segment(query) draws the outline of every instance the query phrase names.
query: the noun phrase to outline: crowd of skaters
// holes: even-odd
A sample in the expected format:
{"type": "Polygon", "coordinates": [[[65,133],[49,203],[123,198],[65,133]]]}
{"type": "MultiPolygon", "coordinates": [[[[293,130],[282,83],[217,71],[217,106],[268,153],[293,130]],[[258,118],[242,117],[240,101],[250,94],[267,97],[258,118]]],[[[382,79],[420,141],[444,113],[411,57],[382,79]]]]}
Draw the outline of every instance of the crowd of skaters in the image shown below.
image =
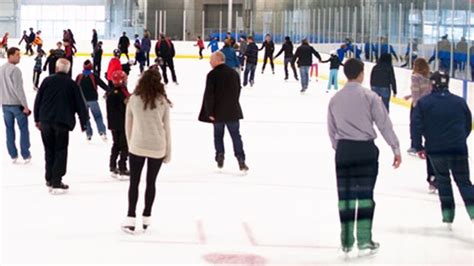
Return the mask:
{"type": "MultiPolygon", "coordinates": [[[[263,75],[268,59],[274,75],[274,58],[285,52],[285,80],[288,80],[288,63],[292,68],[295,79],[300,79],[303,93],[308,89],[309,72],[313,65],[313,55],[322,63],[330,63],[330,79],[328,90],[334,85],[337,92],[331,99],[328,109],[328,129],[331,142],[336,152],[336,170],[341,228],[341,244],[344,252],[351,252],[356,240],[360,251],[376,252],[380,245],[372,239],[372,225],[375,204],[373,194],[378,172],[378,149],[373,142],[376,136],[373,124],[378,127],[394,154],[393,167],[398,168],[402,161],[399,143],[389,116],[389,101],[392,91],[396,96],[397,90],[391,52],[382,53],[371,73],[371,91],[361,86],[365,76],[363,63],[355,58],[342,62],[338,51],[332,51],[330,57],[325,61],[305,38],[295,52],[290,37],[285,38],[285,44],[277,55],[273,56],[275,50],[271,35],[267,35],[260,49],[251,36],[241,36],[239,45],[229,33],[220,51],[217,40],[212,41],[211,70],[208,74],[199,121],[212,123],[214,128],[215,158],[218,168],[223,168],[225,155],[223,142],[224,128],[229,129],[240,170],[247,171],[239,121],[244,117],[239,101],[242,86],[254,85],[259,50],[265,50],[263,75]],[[337,72],[342,65],[348,82],[339,92],[337,72]],[[298,77],[295,64],[301,72],[298,77]],[[240,77],[244,68],[243,83],[240,77]],[[353,237],[356,227],[357,237],[353,237]]],[[[129,61],[130,41],[124,31],[106,71],[107,84],[100,80],[100,62],[103,51],[95,30],[92,37],[93,59],[84,61],[82,74],[71,80],[73,59],[77,50],[72,32],[66,30],[56,50],[51,50],[43,70],[49,65],[50,74],[39,86],[34,106],[34,121],[41,133],[46,155],[46,184],[52,193],[65,193],[70,187],[61,181],[66,172],[68,133],[75,128],[75,114],[79,115],[80,127],[91,139],[92,130],[87,109],[92,112],[100,135],[106,140],[105,127],[98,103],[97,85],[106,91],[108,129],[112,131],[113,143],[110,158],[110,171],[114,176],[130,177],[128,212],[122,230],[131,233],[136,232],[136,206],[138,195],[138,186],[144,162],[148,162],[145,203],[142,219],[143,231],[151,225],[151,211],[155,195],[155,181],[162,164],[171,161],[171,138],[169,114],[172,104],[166,95],[167,67],[171,72],[173,82],[177,83],[173,59],[176,54],[172,40],[161,34],[155,48],[156,62],[150,66],[151,40],[146,30],[142,39],[135,35],[136,61],[121,65],[120,58],[124,53],[129,61]],[[130,66],[136,63],[140,65],[141,76],[133,92],[129,92],[127,78],[130,66]]],[[[427,173],[430,190],[438,190],[441,203],[443,222],[451,226],[454,219],[455,207],[450,180],[451,173],[460,191],[470,218],[474,223],[474,189],[469,178],[467,141],[472,125],[471,113],[465,101],[449,92],[449,75],[444,71],[431,73],[427,60],[418,57],[414,63],[411,92],[405,99],[412,98],[412,110],[410,116],[410,134],[412,142],[409,152],[427,160],[427,173]]],[[[20,127],[21,156],[28,164],[31,160],[27,117],[32,113],[28,106],[22,85],[21,71],[15,65],[20,62],[19,48],[8,48],[8,62],[0,68],[0,85],[2,89],[2,105],[7,133],[7,149],[14,163],[18,162],[18,152],[15,146],[13,122],[17,120],[20,127]]],[[[204,46],[200,37],[197,43],[201,60],[204,46]]],[[[31,47],[26,46],[27,53],[31,53],[31,47]]]]}

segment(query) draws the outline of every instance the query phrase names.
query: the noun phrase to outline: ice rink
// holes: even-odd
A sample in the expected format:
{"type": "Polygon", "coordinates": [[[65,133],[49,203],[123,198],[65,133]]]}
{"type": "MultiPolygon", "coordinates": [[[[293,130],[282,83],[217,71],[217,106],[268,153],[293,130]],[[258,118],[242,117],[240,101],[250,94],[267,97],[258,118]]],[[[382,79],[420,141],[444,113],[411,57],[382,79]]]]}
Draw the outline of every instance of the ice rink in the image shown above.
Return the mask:
{"type": "MultiPolygon", "coordinates": [[[[457,212],[453,231],[448,231],[442,223],[439,196],[428,193],[425,177],[425,161],[404,154],[401,168],[395,171],[391,166],[394,155],[380,136],[377,142],[380,152],[380,171],[375,191],[376,208],[373,232],[374,240],[381,243],[380,253],[371,257],[358,258],[356,252],[346,261],[339,250],[339,224],[334,158],[326,127],[327,104],[334,92],[326,93],[328,64],[320,65],[321,77],[318,82],[312,80],[306,95],[299,95],[300,84],[292,79],[283,82],[283,65],[276,65],[276,74],[272,75],[268,65],[265,75],[260,74],[261,62],[257,68],[255,87],[242,89],[241,102],[245,119],[241,121],[241,132],[250,172],[244,176],[239,173],[230,138],[226,132],[226,158],[224,172],[217,172],[214,160],[212,125],[197,122],[207,73],[211,69],[207,60],[175,59],[179,86],[171,84],[167,87],[169,97],[174,104],[171,115],[173,148],[171,163],[163,166],[157,180],[157,193],[152,215],[153,224],[145,234],[127,235],[119,229],[126,215],[128,182],[115,180],[110,177],[108,163],[111,145],[111,133],[107,144],[100,139],[93,121],[94,136],[90,144],[77,125],[70,137],[68,171],[63,181],[71,186],[69,193],[61,196],[51,196],[45,187],[43,149],[40,135],[31,116],[29,122],[33,161],[28,165],[11,163],[6,150],[4,124],[0,123],[2,182],[2,264],[19,263],[33,264],[74,263],[224,265],[294,265],[365,264],[474,265],[474,230],[455,186],[457,212]]],[[[409,148],[409,110],[404,106],[391,104],[391,115],[403,151],[409,148]]],[[[21,63],[27,96],[31,109],[36,94],[32,87],[33,58],[23,56],[21,63]]],[[[138,67],[134,67],[129,80],[129,90],[133,91],[138,75],[138,67]]],[[[74,66],[76,75],[81,70],[84,57],[76,57],[74,66]]],[[[142,213],[143,192],[139,200],[137,214],[142,213]]],[[[401,87],[399,97],[408,94],[409,87],[401,87]]],[[[105,101],[101,98],[100,103],[105,119],[105,101]]],[[[104,73],[109,59],[103,59],[104,73]]],[[[339,79],[345,80],[341,69],[339,79]]],[[[471,136],[470,149],[474,149],[471,136]]]]}

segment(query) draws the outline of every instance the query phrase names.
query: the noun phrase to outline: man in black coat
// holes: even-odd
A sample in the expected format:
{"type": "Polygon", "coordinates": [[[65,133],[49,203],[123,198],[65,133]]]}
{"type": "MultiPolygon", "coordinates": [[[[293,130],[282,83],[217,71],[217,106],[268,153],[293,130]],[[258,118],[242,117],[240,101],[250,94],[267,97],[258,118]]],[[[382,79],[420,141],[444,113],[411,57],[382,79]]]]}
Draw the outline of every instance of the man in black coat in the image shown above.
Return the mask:
{"type": "Polygon", "coordinates": [[[270,64],[272,69],[272,73],[275,74],[274,67],[273,58],[273,54],[275,49],[274,42],[273,42],[270,34],[267,34],[263,43],[262,44],[261,48],[258,50],[262,50],[265,49],[264,56],[264,61],[262,69],[262,73],[263,75],[268,59],[270,60],[270,64]]]}
{"type": "Polygon", "coordinates": [[[34,116],[36,127],[40,130],[45,150],[46,166],[46,184],[52,194],[59,194],[67,192],[69,187],[61,181],[66,172],[69,132],[74,129],[76,121],[75,114],[79,115],[82,131],[85,131],[88,115],[85,103],[81,94],[78,86],[67,74],[71,65],[67,59],[61,58],[56,63],[56,74],[48,77],[42,82],[35,100],[34,111],[34,116]]]}
{"type": "Polygon", "coordinates": [[[307,90],[309,82],[309,70],[312,64],[312,57],[313,55],[317,57],[319,61],[322,61],[320,54],[310,45],[307,39],[302,39],[302,46],[298,47],[292,60],[293,65],[298,59],[298,66],[300,69],[300,75],[302,88],[301,93],[303,93],[307,90]]]}
{"type": "Polygon", "coordinates": [[[436,178],[441,205],[443,222],[450,228],[453,222],[455,215],[455,204],[450,177],[451,173],[460,192],[470,219],[474,221],[474,187],[471,182],[470,175],[467,139],[472,131],[472,116],[466,101],[462,98],[450,93],[448,89],[449,79],[449,74],[442,72],[435,72],[430,79],[433,84],[433,88],[432,93],[421,98],[413,110],[411,128],[413,143],[419,157],[423,159],[428,157],[431,162],[436,178]]]}
{"type": "Polygon", "coordinates": [[[281,49],[274,58],[275,59],[281,54],[284,52],[284,64],[285,76],[285,80],[288,80],[288,64],[290,64],[294,74],[294,78],[298,81],[298,76],[297,71],[295,65],[292,61],[294,55],[293,52],[293,44],[289,36],[285,36],[285,43],[283,44],[281,49]]]}
{"type": "Polygon", "coordinates": [[[121,57],[121,54],[125,54],[127,58],[127,60],[129,60],[128,49],[130,45],[130,41],[128,37],[126,36],[126,32],[123,32],[123,35],[120,37],[118,45],[118,49],[119,49],[121,53],[120,55],[121,57]]]}
{"type": "Polygon", "coordinates": [[[258,62],[258,53],[259,51],[257,45],[256,45],[252,36],[249,36],[247,39],[248,43],[247,48],[245,54],[246,64],[244,73],[244,77],[243,86],[246,87],[249,81],[252,88],[254,81],[256,66],[258,62]],[[249,79],[249,75],[250,73],[250,77],[249,79]]]}
{"type": "Polygon", "coordinates": [[[241,88],[240,83],[240,78],[237,72],[233,69],[225,65],[225,57],[223,53],[219,51],[212,54],[210,63],[213,68],[207,76],[206,86],[201,111],[199,117],[199,121],[206,122],[214,124],[214,141],[216,152],[215,160],[217,160],[218,168],[222,168],[224,163],[224,144],[223,140],[225,127],[227,127],[233,141],[234,153],[238,161],[240,170],[245,172],[249,170],[245,162],[245,154],[243,149],[243,145],[240,133],[240,125],[239,121],[243,116],[239,100],[241,88]]]}
{"type": "Polygon", "coordinates": [[[161,65],[163,75],[163,79],[166,85],[167,83],[168,85],[167,67],[170,69],[172,77],[173,82],[177,85],[179,85],[177,81],[177,79],[175,71],[173,58],[175,57],[175,49],[173,44],[170,39],[165,36],[166,35],[162,35],[161,34],[160,39],[156,44],[155,49],[155,51],[157,58],[162,58],[163,63],[161,65]]]}

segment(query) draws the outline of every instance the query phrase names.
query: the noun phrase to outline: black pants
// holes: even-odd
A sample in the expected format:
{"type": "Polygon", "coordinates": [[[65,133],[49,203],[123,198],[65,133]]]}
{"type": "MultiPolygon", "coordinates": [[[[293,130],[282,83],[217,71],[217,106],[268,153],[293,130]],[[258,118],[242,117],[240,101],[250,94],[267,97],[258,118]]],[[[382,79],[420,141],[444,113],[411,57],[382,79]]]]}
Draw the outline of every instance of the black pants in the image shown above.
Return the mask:
{"type": "Polygon", "coordinates": [[[262,73],[264,71],[267,63],[268,59],[270,60],[270,64],[273,72],[274,70],[274,65],[273,58],[273,54],[265,54],[264,57],[264,61],[262,69],[262,73]]]}
{"type": "Polygon", "coordinates": [[[298,76],[296,68],[294,63],[292,63],[292,58],[290,57],[288,58],[284,58],[284,63],[285,79],[288,79],[289,74],[288,71],[288,64],[290,64],[294,74],[295,79],[298,79],[298,76]]]}
{"type": "Polygon", "coordinates": [[[40,76],[42,72],[40,71],[34,71],[33,74],[33,83],[35,87],[35,89],[39,88],[38,85],[39,87],[39,82],[40,76]]]}
{"type": "Polygon", "coordinates": [[[95,74],[97,74],[100,78],[101,70],[101,60],[94,60],[93,65],[93,69],[95,74]]]}
{"type": "Polygon", "coordinates": [[[127,58],[127,60],[129,60],[128,49],[120,49],[120,53],[121,51],[119,58],[121,58],[122,54],[125,54],[127,58]]]}
{"type": "Polygon", "coordinates": [[[123,171],[127,169],[127,164],[126,166],[128,155],[129,155],[127,142],[125,132],[124,130],[111,130],[113,138],[113,143],[111,151],[110,162],[109,166],[111,170],[116,169],[117,167],[117,160],[120,155],[120,158],[118,162],[118,169],[123,171]]]}
{"type": "Polygon", "coordinates": [[[168,82],[167,71],[166,69],[168,66],[171,72],[173,82],[177,82],[176,74],[175,72],[173,59],[171,58],[163,58],[163,65],[160,67],[162,68],[163,78],[166,85],[168,82]]]}
{"type": "MultiPolygon", "coordinates": [[[[427,182],[436,186],[435,177],[435,173],[434,171],[429,157],[427,157],[426,160],[427,178],[427,182]],[[434,177],[434,180],[431,179],[434,177]]],[[[410,111],[410,128],[411,144],[411,148],[415,147],[414,146],[414,142],[412,136],[414,136],[414,132],[412,130],[413,127],[411,126],[412,120],[413,110],[414,106],[412,104],[410,111]]]]}
{"type": "Polygon", "coordinates": [[[201,59],[203,58],[203,54],[202,53],[204,49],[205,48],[199,48],[199,55],[201,59]]]}
{"type": "Polygon", "coordinates": [[[341,225],[341,238],[342,246],[347,247],[352,247],[354,243],[354,226],[357,225],[357,240],[359,246],[372,241],[372,233],[371,233],[375,204],[373,197],[373,193],[378,173],[378,162],[379,150],[372,141],[361,141],[339,140],[336,152],[336,168],[339,204],[339,213],[341,225]]]}
{"type": "Polygon", "coordinates": [[[474,187],[470,180],[469,160],[467,155],[428,155],[431,161],[436,177],[436,181],[438,188],[441,205],[443,220],[443,222],[452,223],[455,215],[455,203],[451,184],[450,173],[451,172],[454,180],[458,188],[465,205],[470,218],[470,219],[474,219],[474,187]]]}
{"type": "Polygon", "coordinates": [[[144,165],[146,159],[147,161],[146,187],[145,196],[145,207],[143,212],[143,216],[151,216],[151,212],[156,192],[155,183],[164,158],[159,159],[137,156],[133,154],[130,154],[130,183],[128,195],[129,204],[127,217],[136,217],[136,207],[138,199],[140,178],[144,165]]]}
{"type": "Polygon", "coordinates": [[[46,171],[45,177],[47,182],[49,182],[54,186],[60,185],[62,178],[66,173],[67,163],[68,147],[69,131],[67,127],[62,125],[57,124],[41,123],[41,135],[44,146],[45,151],[46,171]]]}
{"type": "Polygon", "coordinates": [[[32,45],[31,43],[27,43],[26,46],[26,54],[28,54],[33,55],[34,53],[33,48],[32,50],[32,45]]]}

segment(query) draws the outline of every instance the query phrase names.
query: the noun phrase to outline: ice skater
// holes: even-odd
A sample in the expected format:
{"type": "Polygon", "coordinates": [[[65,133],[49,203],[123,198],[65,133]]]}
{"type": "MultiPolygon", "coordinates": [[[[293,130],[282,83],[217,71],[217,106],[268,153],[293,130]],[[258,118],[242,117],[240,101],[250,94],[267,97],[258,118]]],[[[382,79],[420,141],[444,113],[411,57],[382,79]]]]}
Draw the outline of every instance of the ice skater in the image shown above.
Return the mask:
{"type": "MultiPolygon", "coordinates": [[[[411,78],[411,94],[404,97],[405,100],[409,100],[411,97],[412,101],[410,112],[410,125],[412,122],[413,110],[416,106],[419,100],[425,96],[430,94],[432,90],[432,85],[430,79],[430,68],[428,62],[423,58],[417,58],[413,64],[413,72],[411,78]]],[[[435,193],[437,189],[437,185],[435,179],[435,175],[429,158],[426,158],[427,172],[427,181],[429,185],[429,189],[430,193],[435,193]]],[[[411,137],[411,145],[407,152],[410,155],[416,156],[417,154],[416,150],[414,147],[414,142],[411,137]]],[[[415,135],[411,132],[410,136],[412,137],[415,135]]]]}
{"type": "Polygon", "coordinates": [[[86,125],[89,120],[86,107],[78,86],[67,74],[70,70],[71,64],[67,59],[61,58],[56,62],[56,74],[48,77],[42,82],[37,94],[34,107],[34,115],[36,126],[40,130],[45,152],[46,184],[51,194],[62,194],[68,192],[69,186],[62,182],[63,177],[66,173],[68,153],[69,132],[74,129],[76,122],[75,114],[78,114],[82,131],[86,131],[86,125]]]}
{"type": "Polygon", "coordinates": [[[125,84],[127,83],[127,76],[123,70],[117,70],[111,74],[111,79],[113,86],[107,95],[106,102],[107,115],[108,129],[112,132],[113,142],[109,164],[110,173],[113,178],[126,179],[130,176],[130,173],[127,166],[127,161],[129,153],[125,132],[125,121],[126,105],[130,94],[125,84]],[[117,165],[117,159],[119,159],[118,164],[118,168],[117,165]]]}
{"type": "Polygon", "coordinates": [[[245,59],[246,57],[243,86],[246,87],[249,82],[252,88],[253,87],[255,80],[255,74],[256,68],[258,61],[258,48],[254,41],[253,37],[249,35],[248,39],[248,43],[245,54],[245,59]]]}
{"type": "Polygon", "coordinates": [[[435,72],[430,78],[433,84],[432,93],[420,99],[414,109],[411,126],[413,135],[414,146],[420,158],[429,158],[431,162],[436,177],[441,205],[442,216],[442,220],[451,230],[455,215],[455,203],[451,183],[451,173],[459,190],[467,211],[469,217],[474,224],[474,188],[470,179],[469,163],[467,141],[472,129],[472,118],[470,110],[465,100],[460,97],[450,93],[449,88],[449,74],[444,72],[435,72]],[[426,140],[423,145],[422,136],[426,140]]]}
{"type": "Polygon", "coordinates": [[[203,102],[199,117],[199,121],[203,122],[212,123],[214,127],[214,132],[215,158],[218,168],[222,169],[224,165],[224,140],[223,142],[225,128],[227,127],[232,139],[234,150],[234,154],[239,164],[239,170],[246,173],[249,169],[245,162],[246,156],[243,148],[243,144],[240,132],[240,124],[239,120],[244,119],[239,101],[241,88],[239,75],[236,71],[225,64],[225,57],[223,53],[219,51],[211,55],[210,63],[213,69],[207,76],[206,86],[203,99],[203,102]]]}
{"type": "MultiPolygon", "coordinates": [[[[106,127],[103,121],[103,118],[98,101],[98,94],[97,87],[100,87],[107,93],[110,89],[100,78],[97,74],[92,71],[93,67],[91,60],[86,60],[83,65],[83,72],[76,77],[76,82],[80,88],[86,102],[87,109],[91,111],[93,117],[96,123],[98,132],[103,141],[107,141],[106,127]]],[[[89,142],[92,138],[93,134],[92,126],[89,120],[86,125],[86,133],[87,139],[89,142]]]]}
{"type": "Polygon", "coordinates": [[[392,90],[395,98],[397,94],[397,86],[394,69],[392,65],[392,59],[391,54],[385,53],[381,55],[380,59],[374,68],[372,69],[370,82],[372,91],[378,94],[382,99],[385,107],[389,112],[389,107],[391,96],[392,90]]]}
{"type": "Polygon", "coordinates": [[[194,46],[197,46],[199,49],[199,55],[200,59],[203,59],[203,55],[202,53],[205,48],[204,43],[200,35],[199,37],[198,35],[197,42],[194,46]]]}
{"type": "Polygon", "coordinates": [[[326,63],[330,62],[330,74],[326,93],[328,93],[333,85],[334,85],[334,89],[337,91],[339,87],[338,84],[338,75],[340,66],[343,65],[340,60],[336,52],[337,51],[331,51],[330,54],[330,58],[327,60],[321,61],[321,63],[326,63]]]}
{"type": "Polygon", "coordinates": [[[374,142],[377,135],[373,127],[374,122],[384,138],[390,146],[394,154],[393,167],[398,168],[401,163],[401,158],[398,138],[395,134],[392,123],[380,97],[375,93],[363,87],[364,73],[364,64],[356,59],[349,59],[344,65],[344,72],[349,82],[331,99],[328,109],[328,131],[332,146],[336,152],[335,158],[339,206],[339,214],[341,225],[341,238],[342,250],[347,254],[352,250],[355,242],[354,233],[354,227],[357,227],[357,244],[361,255],[376,252],[379,248],[379,243],[373,241],[372,234],[372,225],[374,214],[375,203],[373,195],[379,168],[378,163],[379,151],[374,142]]]}
{"type": "Polygon", "coordinates": [[[218,37],[213,37],[209,43],[207,47],[208,49],[210,46],[211,50],[211,53],[213,53],[219,50],[218,41],[218,37]]]}
{"type": "Polygon", "coordinates": [[[20,63],[21,55],[20,48],[12,47],[7,50],[7,62],[0,67],[0,99],[2,106],[3,113],[6,131],[6,142],[8,152],[13,163],[17,163],[18,157],[18,150],[15,143],[15,121],[16,119],[20,130],[20,154],[25,161],[25,163],[29,163],[31,160],[30,143],[30,136],[28,126],[28,117],[31,113],[30,109],[29,109],[23,85],[21,69],[16,66],[20,63]]]}
{"type": "Polygon", "coordinates": [[[175,50],[174,46],[171,40],[164,35],[160,35],[160,41],[157,42],[155,49],[157,57],[162,58],[163,62],[161,66],[162,70],[162,76],[166,85],[167,83],[168,85],[167,67],[170,69],[172,80],[176,85],[180,85],[177,81],[174,64],[175,50]]]}
{"type": "Polygon", "coordinates": [[[294,77],[298,82],[298,76],[297,71],[295,65],[292,61],[294,55],[293,52],[293,44],[290,37],[286,35],[284,44],[283,44],[281,49],[276,55],[274,58],[275,59],[284,52],[284,66],[285,76],[284,81],[288,80],[289,73],[288,72],[288,65],[289,63],[293,71],[294,77]]]}
{"type": "Polygon", "coordinates": [[[302,88],[300,92],[303,94],[307,90],[309,82],[309,70],[313,62],[312,57],[313,55],[317,57],[319,61],[322,61],[320,54],[310,45],[307,39],[303,39],[301,46],[298,47],[292,60],[292,65],[298,60],[298,66],[300,70],[300,76],[302,88]]]}
{"type": "Polygon", "coordinates": [[[37,91],[39,87],[39,82],[42,71],[42,60],[45,54],[46,53],[42,50],[39,50],[36,57],[35,58],[35,64],[33,70],[33,87],[35,91],[37,91]]]}
{"type": "Polygon", "coordinates": [[[130,160],[130,182],[128,194],[128,210],[127,217],[121,228],[128,233],[134,233],[136,221],[136,207],[138,199],[140,178],[146,160],[147,163],[145,199],[145,204],[142,216],[142,227],[145,232],[151,224],[152,207],[154,202],[156,191],[155,185],[158,174],[163,163],[169,163],[171,159],[171,143],[170,120],[169,116],[171,103],[167,96],[164,85],[161,80],[161,76],[158,71],[148,70],[143,73],[134,91],[128,102],[126,113],[126,137],[129,144],[130,160]]]}
{"type": "Polygon", "coordinates": [[[268,60],[270,60],[270,64],[272,69],[272,73],[275,74],[274,68],[273,55],[275,48],[275,47],[274,43],[270,34],[267,34],[265,37],[265,41],[263,42],[261,48],[258,50],[263,50],[264,48],[264,60],[261,73],[264,74],[264,71],[267,64],[268,60]]]}
{"type": "Polygon", "coordinates": [[[118,45],[118,49],[120,50],[120,54],[119,59],[123,53],[124,54],[127,58],[128,61],[130,59],[128,53],[128,49],[130,45],[130,41],[128,37],[126,36],[126,32],[123,32],[121,37],[120,37],[118,45]]]}

